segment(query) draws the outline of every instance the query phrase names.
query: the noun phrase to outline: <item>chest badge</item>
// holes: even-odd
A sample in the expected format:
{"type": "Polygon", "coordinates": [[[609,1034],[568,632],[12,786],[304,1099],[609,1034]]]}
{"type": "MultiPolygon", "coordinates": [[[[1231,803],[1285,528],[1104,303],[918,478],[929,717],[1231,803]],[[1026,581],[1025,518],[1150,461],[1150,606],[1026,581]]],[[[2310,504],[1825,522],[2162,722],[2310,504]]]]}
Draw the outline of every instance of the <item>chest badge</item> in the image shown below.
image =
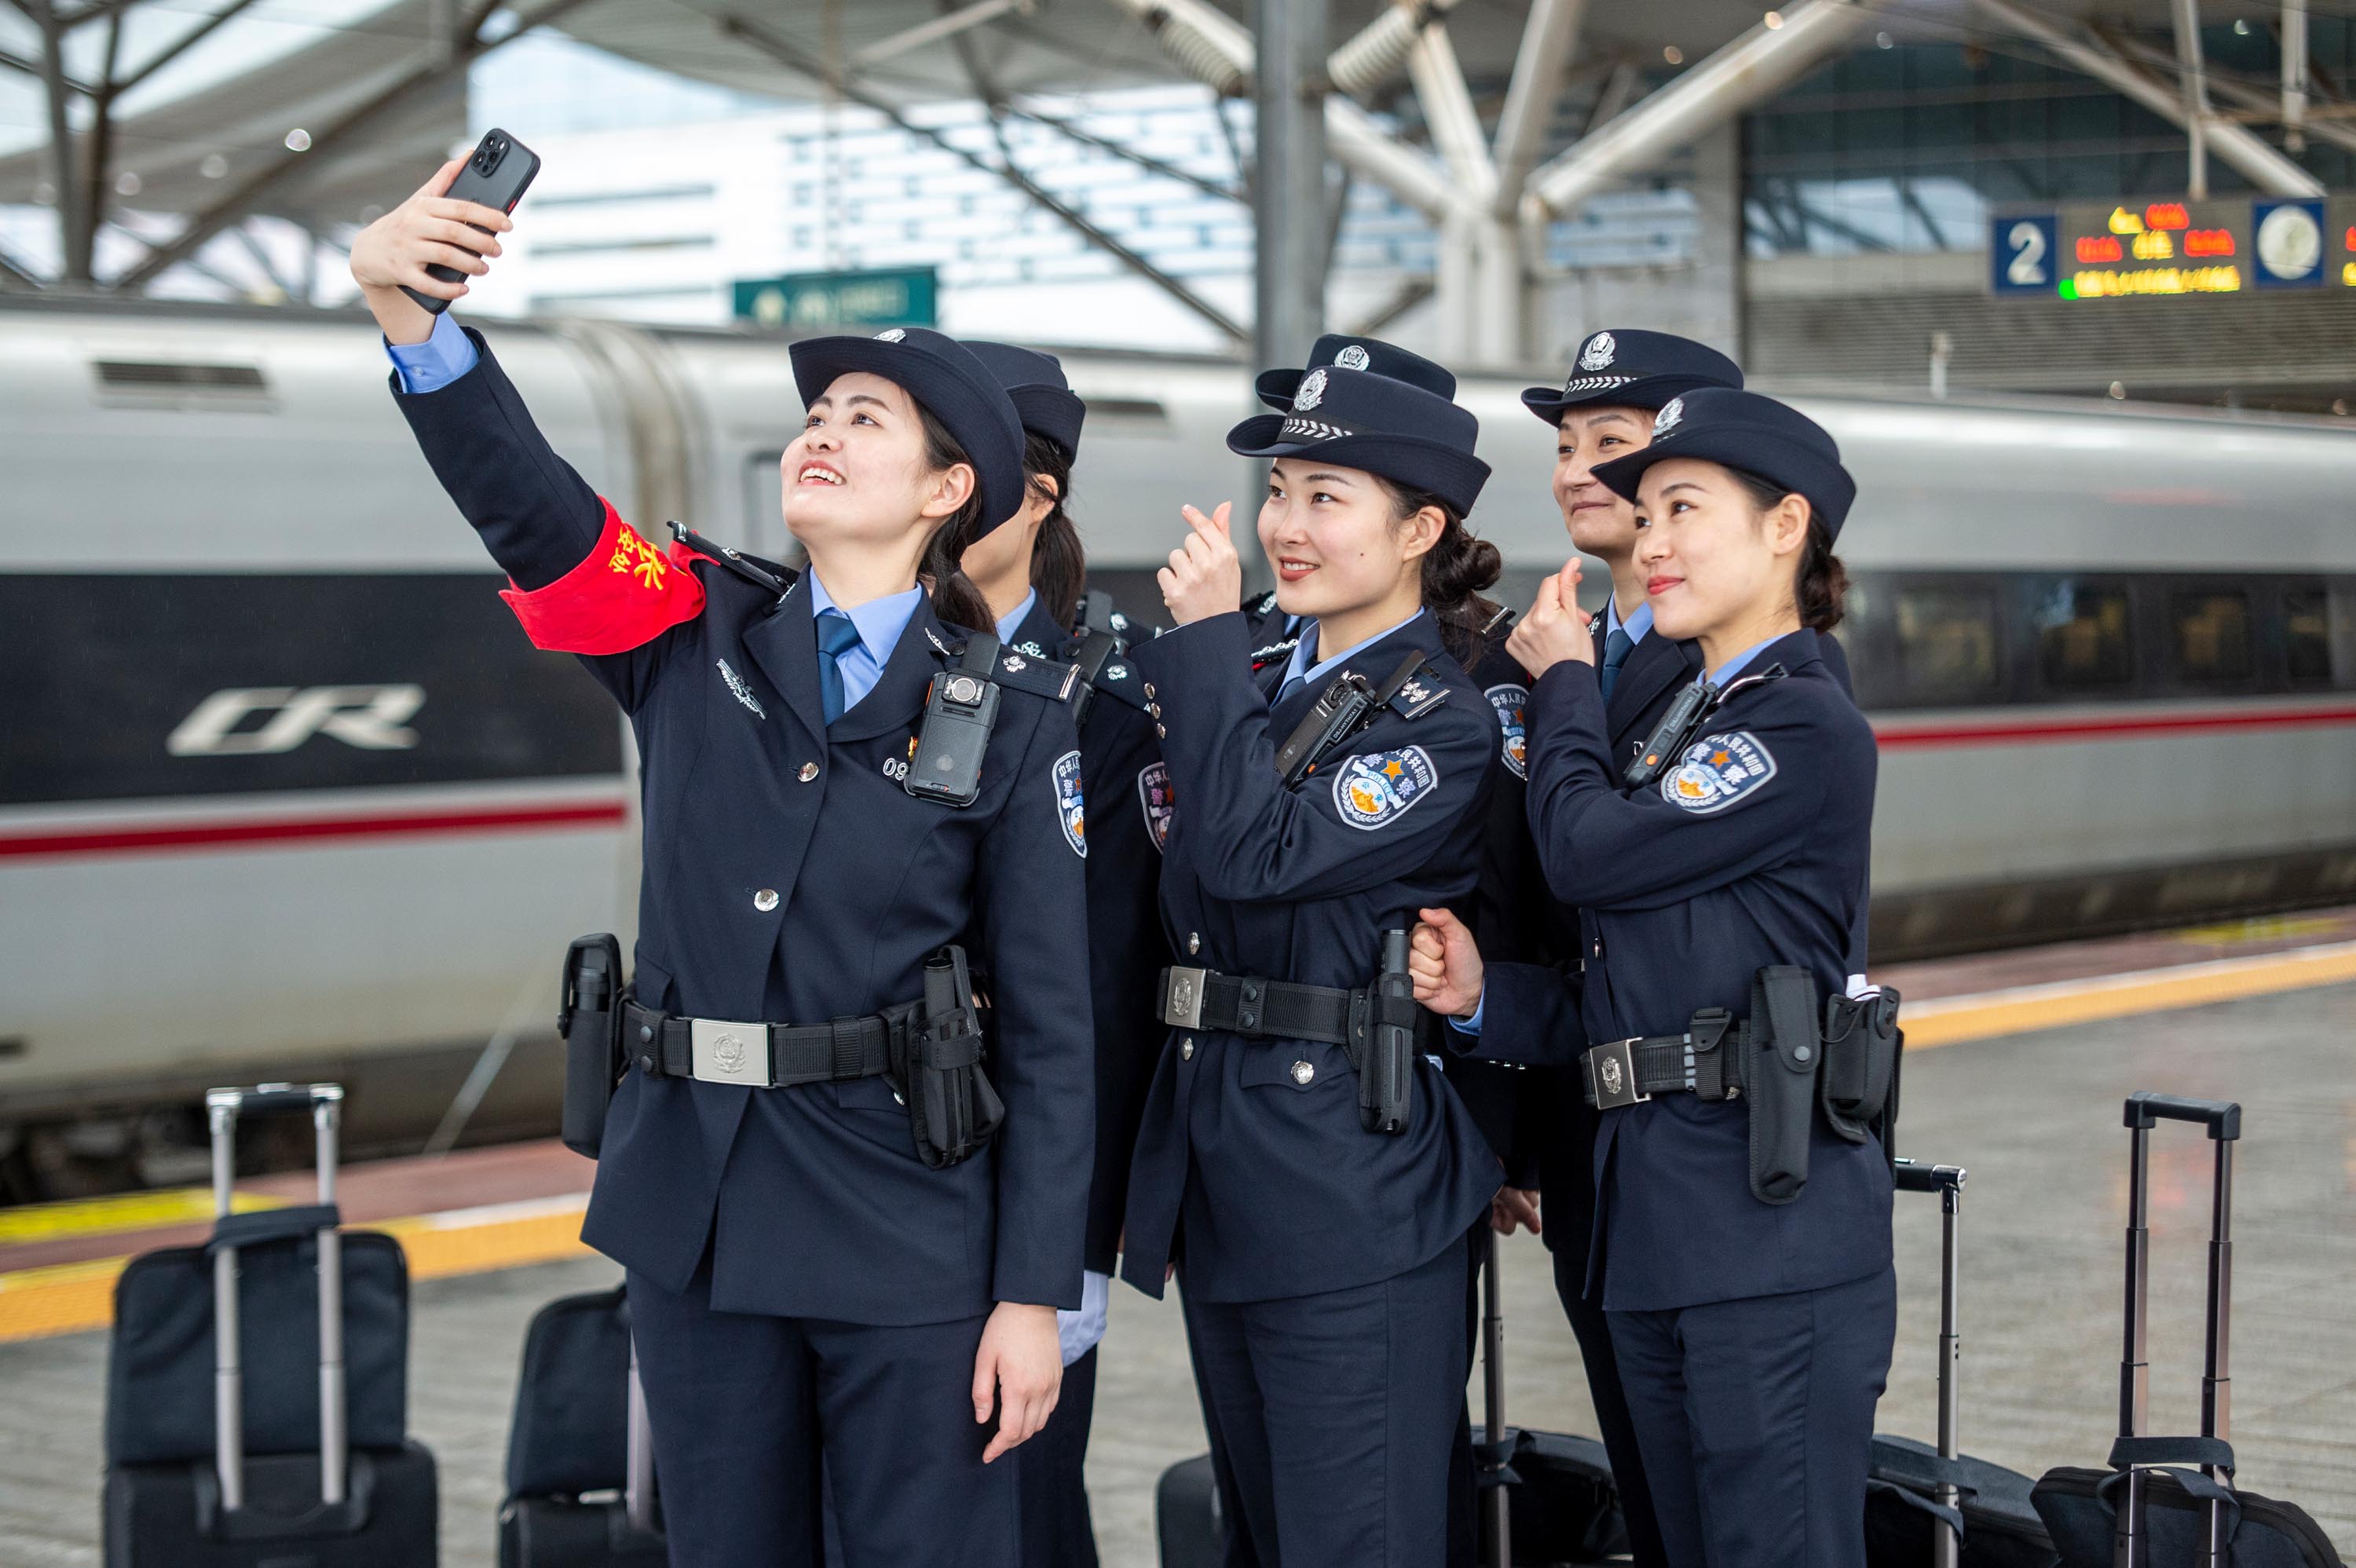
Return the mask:
{"type": "Polygon", "coordinates": [[[1053,777],[1059,819],[1065,837],[1076,855],[1085,859],[1087,854],[1085,828],[1085,811],[1081,775],[1081,756],[1076,749],[1059,756],[1053,767],[1053,777]]]}
{"type": "Polygon", "coordinates": [[[1169,778],[1166,763],[1156,761],[1140,771],[1137,781],[1141,807],[1150,837],[1158,854],[1165,852],[1166,841],[1174,820],[1174,795],[1169,778]]]}
{"type": "Polygon", "coordinates": [[[1398,818],[1435,788],[1438,779],[1436,769],[1421,746],[1351,756],[1334,776],[1332,795],[1341,818],[1353,827],[1371,832],[1398,818]]]}
{"type": "Polygon", "coordinates": [[[744,680],[723,657],[717,661],[717,667],[728,688],[738,702],[765,720],[766,713],[762,705],[744,680]]]}
{"type": "Polygon", "coordinates": [[[1660,787],[1663,798],[1688,812],[1706,814],[1719,811],[1766,784],[1777,773],[1777,763],[1763,744],[1747,731],[1705,735],[1687,748],[1677,764],[1663,777],[1660,787]]]}
{"type": "Polygon", "coordinates": [[[1497,715],[1503,731],[1502,756],[1505,765],[1516,778],[1526,779],[1526,708],[1528,699],[1527,688],[1516,684],[1505,683],[1487,688],[1485,694],[1497,715]]]}

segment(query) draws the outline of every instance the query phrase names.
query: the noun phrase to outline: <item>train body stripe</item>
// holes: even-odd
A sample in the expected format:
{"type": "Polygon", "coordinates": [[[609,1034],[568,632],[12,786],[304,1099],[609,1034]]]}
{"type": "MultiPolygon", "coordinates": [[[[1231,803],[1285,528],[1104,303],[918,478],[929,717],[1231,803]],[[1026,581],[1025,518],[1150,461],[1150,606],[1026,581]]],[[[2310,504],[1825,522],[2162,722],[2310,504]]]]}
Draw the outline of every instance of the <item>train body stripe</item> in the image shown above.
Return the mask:
{"type": "Polygon", "coordinates": [[[629,816],[626,802],[611,800],[549,805],[323,816],[232,819],[102,828],[80,828],[0,834],[0,859],[147,853],[180,849],[204,850],[241,845],[551,829],[624,827],[629,816]]]}
{"type": "Polygon", "coordinates": [[[1914,728],[1877,728],[1877,744],[1883,751],[1940,747],[2125,740],[2192,731],[2329,727],[2356,724],[2356,706],[2322,709],[2218,711],[2105,718],[2078,717],[2048,720],[1994,720],[1981,723],[1942,723],[1914,728]]]}

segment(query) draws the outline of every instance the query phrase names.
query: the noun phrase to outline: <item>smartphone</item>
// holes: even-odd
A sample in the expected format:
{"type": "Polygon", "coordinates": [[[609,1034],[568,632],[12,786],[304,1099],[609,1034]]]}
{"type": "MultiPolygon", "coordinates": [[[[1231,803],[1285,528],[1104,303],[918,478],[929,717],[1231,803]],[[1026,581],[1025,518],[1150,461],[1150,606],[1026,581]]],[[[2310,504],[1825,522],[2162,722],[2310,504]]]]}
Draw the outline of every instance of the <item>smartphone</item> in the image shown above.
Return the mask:
{"type": "MultiPolygon", "coordinates": [[[[451,199],[470,201],[510,214],[534,179],[541,163],[537,155],[500,128],[488,129],[445,194],[451,199]]],[[[438,315],[452,303],[403,285],[403,292],[423,307],[438,315]]],[[[431,276],[446,283],[464,282],[469,275],[440,263],[429,263],[426,270],[431,276]]],[[[469,225],[487,233],[480,225],[469,225]]]]}

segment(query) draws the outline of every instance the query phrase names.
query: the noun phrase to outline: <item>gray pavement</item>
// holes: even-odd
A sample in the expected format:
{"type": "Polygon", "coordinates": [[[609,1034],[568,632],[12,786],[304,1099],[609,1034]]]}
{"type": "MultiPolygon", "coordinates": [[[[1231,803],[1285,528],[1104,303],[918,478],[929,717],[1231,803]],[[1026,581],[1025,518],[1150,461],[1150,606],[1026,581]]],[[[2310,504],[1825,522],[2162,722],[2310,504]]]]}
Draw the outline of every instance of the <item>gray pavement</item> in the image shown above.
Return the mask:
{"type": "MultiPolygon", "coordinates": [[[[2301,1503],[2349,1553],[2356,1547],[2356,987],[2340,987],[1941,1049],[1914,1056],[1906,1069],[1902,1151],[1972,1168],[1965,1200],[1964,1435],[1967,1450],[2034,1474],[2053,1464],[2100,1464],[2115,1416],[2126,1136],[2119,1125],[2120,1100],[2136,1087],[2242,1100],[2246,1120],[2236,1171],[2233,1432],[2245,1487],[2301,1503]]],[[[412,1370],[412,1429],[441,1456],[445,1564],[488,1568],[516,1360],[529,1314],[550,1296],[609,1285],[617,1271],[594,1259],[417,1285],[412,1370]]],[[[95,1333],[0,1348],[0,1568],[95,1563],[105,1339],[95,1333]]],[[[1088,1472],[1107,1568],[1152,1568],[1152,1483],[1164,1466],[1204,1446],[1175,1302],[1115,1290],[1088,1472]]],[[[2159,1135],[2153,1159],[2153,1416],[2161,1430],[2195,1429],[2211,1148],[2196,1128],[2169,1125],[2159,1135]]],[[[1546,1429],[1593,1431],[1575,1348],[1553,1298],[1547,1260],[1526,1234],[1505,1245],[1510,1416],[1546,1429]]],[[[1928,1437],[1933,1430],[1938,1221],[1934,1200],[1901,1194],[1896,1232],[1901,1290],[1899,1349],[1881,1428],[1928,1437]]]]}

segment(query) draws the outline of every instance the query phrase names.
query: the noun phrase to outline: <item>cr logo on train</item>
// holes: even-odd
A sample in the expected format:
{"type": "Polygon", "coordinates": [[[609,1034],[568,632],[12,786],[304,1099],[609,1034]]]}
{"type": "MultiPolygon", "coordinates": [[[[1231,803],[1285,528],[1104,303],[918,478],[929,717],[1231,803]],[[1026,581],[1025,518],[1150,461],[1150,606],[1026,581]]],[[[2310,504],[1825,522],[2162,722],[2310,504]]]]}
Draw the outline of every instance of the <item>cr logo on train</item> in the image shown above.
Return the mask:
{"type": "Polygon", "coordinates": [[[209,695],[173,730],[166,743],[172,756],[204,756],[274,754],[294,751],[321,734],[359,749],[379,751],[412,749],[420,742],[416,731],[405,726],[426,699],[423,688],[413,684],[228,688],[209,695]],[[266,714],[257,726],[241,728],[266,714]]]}

